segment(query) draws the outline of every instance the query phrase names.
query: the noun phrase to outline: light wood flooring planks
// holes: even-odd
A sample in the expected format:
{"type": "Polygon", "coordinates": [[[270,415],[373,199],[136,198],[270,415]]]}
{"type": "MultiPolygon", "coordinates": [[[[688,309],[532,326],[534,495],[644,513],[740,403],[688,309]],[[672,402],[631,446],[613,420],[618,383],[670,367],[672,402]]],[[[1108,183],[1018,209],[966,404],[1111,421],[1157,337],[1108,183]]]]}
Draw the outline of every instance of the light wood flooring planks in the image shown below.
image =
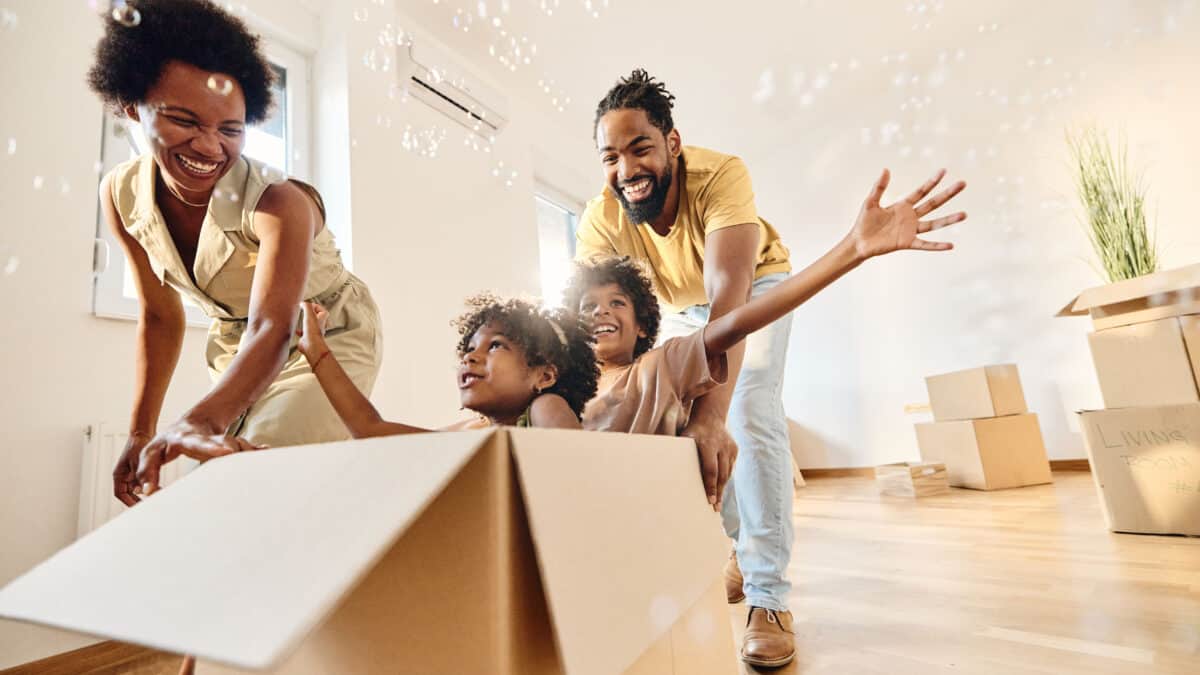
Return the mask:
{"type": "MultiPolygon", "coordinates": [[[[816,478],[797,494],[794,510],[796,538],[791,571],[798,652],[795,664],[776,670],[743,668],[744,673],[972,673],[1021,674],[1200,673],[1200,538],[1116,534],[1106,531],[1090,473],[1055,472],[1055,484],[990,492],[954,489],[950,494],[918,499],[880,496],[875,482],[864,478],[816,478]]],[[[746,609],[741,604],[730,608],[731,623],[739,642],[746,609]]]]}

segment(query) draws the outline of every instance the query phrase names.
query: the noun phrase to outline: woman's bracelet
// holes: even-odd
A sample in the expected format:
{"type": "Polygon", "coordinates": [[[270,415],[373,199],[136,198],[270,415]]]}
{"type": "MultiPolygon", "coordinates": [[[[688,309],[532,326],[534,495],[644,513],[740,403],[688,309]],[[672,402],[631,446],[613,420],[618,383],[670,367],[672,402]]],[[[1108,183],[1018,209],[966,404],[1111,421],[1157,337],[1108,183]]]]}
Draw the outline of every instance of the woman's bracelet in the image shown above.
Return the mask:
{"type": "Polygon", "coordinates": [[[315,373],[317,367],[321,361],[331,354],[331,350],[327,349],[310,365],[310,370],[315,373]]]}

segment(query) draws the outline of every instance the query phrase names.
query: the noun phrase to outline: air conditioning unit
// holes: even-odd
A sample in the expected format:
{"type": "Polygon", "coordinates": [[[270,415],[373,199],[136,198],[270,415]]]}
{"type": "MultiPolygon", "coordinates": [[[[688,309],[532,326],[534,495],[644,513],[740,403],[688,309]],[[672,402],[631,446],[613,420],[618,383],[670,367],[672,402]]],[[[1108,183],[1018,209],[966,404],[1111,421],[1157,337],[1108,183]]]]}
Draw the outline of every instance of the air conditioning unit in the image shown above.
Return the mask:
{"type": "Polygon", "coordinates": [[[436,109],[471,130],[485,137],[493,135],[503,129],[508,121],[508,102],[504,95],[481,82],[467,71],[451,54],[429,43],[411,41],[398,44],[397,74],[400,84],[413,97],[436,109]]]}

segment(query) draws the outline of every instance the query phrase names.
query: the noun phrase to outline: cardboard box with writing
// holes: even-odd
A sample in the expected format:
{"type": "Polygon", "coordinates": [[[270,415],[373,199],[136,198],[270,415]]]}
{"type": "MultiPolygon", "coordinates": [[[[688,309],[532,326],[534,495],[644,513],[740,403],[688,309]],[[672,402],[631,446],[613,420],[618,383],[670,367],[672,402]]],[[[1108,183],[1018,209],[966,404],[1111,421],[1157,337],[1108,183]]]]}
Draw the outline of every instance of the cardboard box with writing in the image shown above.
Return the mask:
{"type": "Polygon", "coordinates": [[[1092,473],[1102,504],[1107,525],[1112,531],[1136,533],[1200,535],[1200,403],[1182,405],[1088,411],[1080,413],[1092,473]]]}
{"type": "Polygon", "coordinates": [[[1200,401],[1196,385],[1200,378],[1200,315],[1200,268],[1199,264],[1151,274],[1086,290],[1059,312],[1059,316],[1091,316],[1094,330],[1089,336],[1089,343],[1105,408],[1170,405],[1200,401]]]}
{"type": "Polygon", "coordinates": [[[926,383],[930,406],[935,421],[951,421],[986,418],[1020,414],[1028,412],[1016,365],[1005,364],[974,368],[926,377],[926,383]]]}
{"type": "Polygon", "coordinates": [[[949,492],[949,485],[945,465],[939,462],[901,462],[875,467],[875,475],[881,494],[904,497],[925,497],[949,492]]]}
{"type": "Polygon", "coordinates": [[[920,455],[923,461],[945,463],[950,486],[987,490],[1001,489],[1048,483],[1052,481],[1049,464],[1036,414],[1029,413],[983,419],[915,424],[920,455]]]}
{"type": "Polygon", "coordinates": [[[0,590],[0,615],[198,657],[198,673],[415,673],[713,675],[737,671],[721,575],[729,545],[703,493],[694,444],[684,439],[585,432],[504,429],[391,437],[244,453],[215,460],[65,549],[0,590]]]}

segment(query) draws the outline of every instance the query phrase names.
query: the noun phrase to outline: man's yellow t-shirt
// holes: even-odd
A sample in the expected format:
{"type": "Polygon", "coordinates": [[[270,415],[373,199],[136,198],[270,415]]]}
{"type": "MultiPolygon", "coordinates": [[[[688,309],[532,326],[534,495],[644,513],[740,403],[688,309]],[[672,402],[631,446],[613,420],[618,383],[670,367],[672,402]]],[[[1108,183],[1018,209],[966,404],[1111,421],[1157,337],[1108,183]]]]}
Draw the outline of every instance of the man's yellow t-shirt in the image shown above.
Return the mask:
{"type": "Polygon", "coordinates": [[[596,256],[621,255],[646,261],[652,270],[656,293],[667,311],[681,311],[687,307],[710,303],[704,285],[704,258],[706,235],[722,228],[748,223],[757,223],[761,232],[755,279],[778,272],[790,272],[789,252],[772,226],[758,216],[748,170],[741,159],[699,147],[685,146],[682,153],[679,206],[675,222],[666,236],[659,235],[646,223],[631,223],[616,197],[607,185],[603,193],[588,202],[578,226],[576,260],[586,261],[596,256]]]}

